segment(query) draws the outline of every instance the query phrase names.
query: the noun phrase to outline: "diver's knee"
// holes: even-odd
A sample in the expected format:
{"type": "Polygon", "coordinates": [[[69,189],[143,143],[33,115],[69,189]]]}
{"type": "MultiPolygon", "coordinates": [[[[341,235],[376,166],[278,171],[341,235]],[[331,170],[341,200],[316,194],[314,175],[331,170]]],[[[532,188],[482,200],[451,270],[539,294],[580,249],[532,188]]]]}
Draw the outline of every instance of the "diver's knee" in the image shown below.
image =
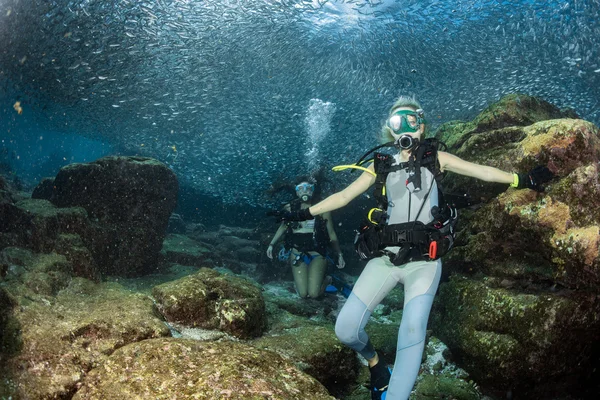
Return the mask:
{"type": "Polygon", "coordinates": [[[411,320],[413,321],[402,322],[399,330],[398,345],[398,349],[400,349],[416,345],[424,340],[426,336],[426,329],[421,321],[411,320]]]}
{"type": "Polygon", "coordinates": [[[352,334],[352,329],[349,329],[348,325],[342,322],[338,319],[335,326],[335,333],[338,339],[344,344],[349,345],[354,343],[358,340],[357,336],[352,334]]]}

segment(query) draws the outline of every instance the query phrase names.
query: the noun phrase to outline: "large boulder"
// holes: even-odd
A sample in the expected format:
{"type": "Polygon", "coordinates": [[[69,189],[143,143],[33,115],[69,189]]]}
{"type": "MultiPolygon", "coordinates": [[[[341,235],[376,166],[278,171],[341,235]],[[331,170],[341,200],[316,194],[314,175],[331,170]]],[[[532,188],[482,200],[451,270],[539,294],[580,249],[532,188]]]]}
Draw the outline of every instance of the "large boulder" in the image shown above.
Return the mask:
{"type": "Polygon", "coordinates": [[[202,342],[186,339],[163,338],[145,341],[123,347],[110,356],[107,360],[89,373],[82,386],[73,397],[74,400],[95,399],[141,398],[148,399],[240,399],[333,400],[325,388],[313,378],[297,369],[294,365],[275,353],[236,342],[202,342]]]}
{"type": "Polygon", "coordinates": [[[269,335],[258,339],[253,342],[254,347],[273,351],[283,356],[296,364],[299,368],[319,381],[333,394],[338,395],[347,391],[348,386],[356,380],[358,373],[359,365],[355,352],[341,343],[337,338],[332,324],[319,324],[306,321],[298,327],[290,328],[280,331],[273,332],[269,335]]]}
{"type": "Polygon", "coordinates": [[[56,296],[36,299],[10,294],[21,305],[13,309],[14,324],[5,328],[14,328],[9,332],[4,331],[4,337],[19,347],[11,352],[12,356],[0,363],[0,375],[10,377],[9,393],[0,393],[0,397],[31,399],[70,398],[88,371],[102,363],[117,349],[132,342],[169,335],[169,329],[154,313],[152,300],[142,294],[133,294],[116,284],[97,284],[82,278],[76,278],[56,296]]]}
{"type": "Polygon", "coordinates": [[[451,121],[440,126],[437,130],[435,136],[448,145],[453,152],[462,146],[465,140],[475,136],[479,133],[486,132],[492,132],[503,128],[528,126],[541,121],[565,118],[578,118],[577,114],[571,109],[561,110],[552,104],[542,99],[522,94],[510,94],[505,96],[497,102],[491,104],[472,121],[451,121]]]}
{"type": "Polygon", "coordinates": [[[9,210],[2,220],[5,229],[13,240],[3,243],[3,247],[20,247],[27,248],[39,253],[49,253],[54,252],[64,255],[73,265],[73,275],[94,279],[98,277],[98,271],[92,255],[84,243],[86,239],[91,240],[94,232],[85,210],[80,207],[58,208],[47,200],[33,199],[26,199],[7,206],[9,210]]]}
{"type": "Polygon", "coordinates": [[[174,173],[165,165],[157,160],[141,157],[105,157],[91,163],[67,165],[61,169],[54,180],[52,191],[42,190],[34,192],[34,197],[43,197],[59,207],[83,207],[95,225],[95,231],[86,242],[103,273],[130,276],[142,275],[156,271],[158,257],[166,231],[170,216],[176,205],[178,189],[178,182],[174,173]]]}
{"type": "MultiPolygon", "coordinates": [[[[600,141],[598,127],[586,121],[573,119],[560,119],[539,122],[525,127],[509,127],[467,136],[460,147],[451,152],[466,160],[480,164],[492,166],[507,171],[526,172],[538,165],[547,165],[554,174],[565,177],[580,166],[591,165],[600,159],[600,141]]],[[[443,181],[444,193],[466,193],[476,200],[488,201],[506,190],[507,185],[487,182],[455,174],[449,174],[443,181]]]]}
{"type": "Polygon", "coordinates": [[[600,367],[597,360],[600,332],[600,230],[598,164],[600,157],[600,130],[590,122],[573,119],[558,119],[533,123],[528,126],[511,126],[489,131],[467,132],[456,145],[456,154],[466,160],[510,171],[527,171],[537,165],[546,165],[557,176],[541,194],[527,189],[518,190],[454,175],[444,180],[445,188],[451,191],[463,189],[488,201],[477,209],[462,212],[460,229],[454,250],[444,258],[444,273],[450,276],[450,282],[441,284],[439,297],[434,305],[432,325],[435,334],[446,343],[476,380],[501,390],[513,389],[520,395],[531,398],[542,398],[552,390],[578,391],[572,376],[589,381],[591,372],[600,367]]]}
{"type": "Polygon", "coordinates": [[[158,310],[163,314],[167,321],[187,326],[221,330],[239,338],[245,339],[260,336],[266,327],[265,310],[265,304],[260,289],[250,281],[231,275],[225,275],[209,268],[202,268],[197,273],[172,282],[165,283],[154,288],[153,292],[158,310]]]}
{"type": "Polygon", "coordinates": [[[432,322],[433,329],[462,361],[462,365],[478,382],[497,387],[516,388],[521,391],[533,382],[540,387],[547,386],[565,385],[565,379],[579,374],[584,378],[592,364],[598,362],[594,357],[594,348],[600,333],[598,322],[600,303],[595,297],[539,291],[528,293],[502,287],[499,279],[485,279],[480,281],[455,274],[448,283],[442,285],[438,299],[436,316],[432,322]]]}
{"type": "Polygon", "coordinates": [[[73,267],[71,263],[62,255],[54,253],[46,254],[34,253],[27,249],[13,247],[9,247],[0,252],[0,264],[6,267],[7,272],[3,279],[6,286],[7,290],[23,298],[49,297],[54,296],[62,289],[67,287],[72,277],[73,267]]]}

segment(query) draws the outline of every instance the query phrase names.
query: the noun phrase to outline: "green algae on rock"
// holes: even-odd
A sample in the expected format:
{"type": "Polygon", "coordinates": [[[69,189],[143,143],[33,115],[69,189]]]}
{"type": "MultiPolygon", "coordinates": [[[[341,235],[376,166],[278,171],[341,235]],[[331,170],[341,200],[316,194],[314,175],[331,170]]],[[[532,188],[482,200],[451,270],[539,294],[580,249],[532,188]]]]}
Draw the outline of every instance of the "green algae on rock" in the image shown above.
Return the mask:
{"type": "Polygon", "coordinates": [[[480,382],[513,387],[531,382],[540,382],[547,379],[577,372],[590,362],[590,349],[599,332],[593,311],[598,306],[591,297],[569,298],[559,293],[528,294],[502,288],[491,287],[485,280],[479,281],[455,274],[448,283],[442,285],[431,327],[462,361],[462,365],[480,382]]]}
{"type": "Polygon", "coordinates": [[[211,250],[201,243],[194,240],[185,235],[179,234],[168,234],[163,242],[161,253],[168,262],[192,266],[206,266],[207,262],[207,258],[210,258],[211,250]]]}
{"type": "Polygon", "coordinates": [[[83,377],[90,369],[104,362],[114,350],[129,343],[145,339],[169,335],[169,331],[165,324],[154,315],[152,301],[146,296],[130,293],[117,284],[106,284],[98,285],[82,278],[74,278],[68,287],[59,292],[55,298],[46,298],[15,308],[12,315],[14,320],[18,325],[18,339],[20,343],[20,350],[7,360],[2,372],[14,382],[14,398],[40,399],[45,398],[63,398],[72,395],[83,377]]]}
{"type": "Polygon", "coordinates": [[[165,338],[148,340],[123,347],[111,355],[107,360],[89,373],[80,389],[74,396],[72,400],[113,399],[121,398],[136,399],[225,399],[330,400],[334,399],[318,381],[297,369],[294,365],[277,354],[236,342],[200,342],[184,339],[165,338]]]}
{"type": "MultiPolygon", "coordinates": [[[[460,146],[453,150],[452,153],[468,161],[498,168],[505,171],[526,172],[538,165],[547,165],[556,176],[564,177],[580,166],[591,165],[600,160],[600,132],[597,127],[587,121],[571,119],[558,119],[539,122],[526,127],[509,127],[466,136],[460,146]]],[[[467,193],[476,199],[489,200],[506,190],[507,184],[491,183],[455,174],[448,174],[442,182],[446,193],[467,193]]]]}
{"type": "Polygon", "coordinates": [[[541,121],[564,118],[578,118],[577,114],[571,110],[561,110],[544,100],[523,94],[509,94],[489,106],[472,121],[467,122],[457,121],[451,121],[440,126],[435,134],[436,138],[444,142],[452,149],[460,147],[465,139],[475,133],[492,131],[508,127],[527,126],[541,121]]]}
{"type": "Polygon", "coordinates": [[[253,341],[252,345],[258,348],[274,351],[293,362],[296,366],[319,381],[334,394],[339,394],[344,392],[350,384],[354,382],[358,373],[358,361],[354,351],[340,343],[335,334],[332,324],[324,324],[309,323],[295,328],[291,328],[275,333],[271,336],[266,336],[253,341]]]}
{"type": "Polygon", "coordinates": [[[222,330],[239,338],[245,339],[260,336],[266,327],[265,304],[260,290],[256,285],[245,279],[231,275],[224,275],[209,268],[201,268],[197,273],[175,281],[156,286],[153,290],[153,295],[156,299],[157,308],[169,322],[174,322],[187,326],[222,330]]]}

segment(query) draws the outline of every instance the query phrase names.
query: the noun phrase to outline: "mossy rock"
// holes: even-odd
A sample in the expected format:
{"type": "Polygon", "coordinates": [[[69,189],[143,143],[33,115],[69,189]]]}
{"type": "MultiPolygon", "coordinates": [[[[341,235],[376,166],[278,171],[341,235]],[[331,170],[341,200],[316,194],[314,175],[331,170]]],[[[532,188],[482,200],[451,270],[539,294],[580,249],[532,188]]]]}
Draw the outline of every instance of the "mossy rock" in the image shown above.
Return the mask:
{"type": "Polygon", "coordinates": [[[63,290],[54,298],[41,298],[26,305],[21,301],[21,306],[13,310],[14,323],[18,324],[18,337],[13,337],[20,342],[20,350],[6,361],[4,374],[12,379],[16,393],[12,393],[13,398],[33,399],[70,397],[87,372],[92,368],[102,363],[114,350],[127,344],[145,339],[169,335],[169,330],[161,320],[154,314],[152,300],[146,296],[130,293],[117,284],[106,284],[98,285],[77,277],[72,285],[63,290]]]}
{"type": "Polygon", "coordinates": [[[206,266],[207,257],[212,251],[200,243],[182,234],[168,234],[163,243],[161,253],[168,262],[201,267],[201,266],[206,266]]]}
{"type": "Polygon", "coordinates": [[[285,332],[290,329],[294,329],[304,327],[309,327],[320,326],[327,322],[325,318],[319,317],[310,319],[306,317],[295,314],[279,307],[279,305],[270,301],[266,301],[266,314],[268,322],[268,332],[265,334],[273,335],[285,332]]]}
{"type": "Polygon", "coordinates": [[[391,290],[387,296],[383,299],[381,303],[384,307],[384,313],[389,314],[395,311],[403,309],[404,303],[405,294],[403,286],[398,286],[391,290]]]}
{"type": "Polygon", "coordinates": [[[593,207],[598,200],[590,200],[589,204],[577,203],[575,196],[564,191],[564,184],[561,182],[549,188],[544,196],[530,190],[509,190],[464,219],[453,251],[444,260],[446,271],[466,273],[483,273],[497,277],[505,277],[523,282],[546,282],[547,287],[557,284],[573,289],[587,289],[595,291],[600,284],[600,224],[592,220],[579,219],[573,218],[573,209],[582,215],[587,209],[592,215],[596,212],[593,207]]]}
{"type": "Polygon", "coordinates": [[[199,327],[207,329],[218,329],[244,339],[260,336],[266,327],[265,304],[260,290],[256,285],[245,279],[231,275],[223,275],[216,271],[206,268],[202,268],[197,273],[175,281],[156,286],[153,290],[153,295],[156,299],[156,304],[158,309],[168,321],[191,327],[199,327]]]}
{"type": "Polygon", "coordinates": [[[413,393],[410,397],[411,400],[428,400],[439,399],[468,400],[480,400],[482,397],[474,384],[452,376],[446,375],[424,375],[420,381],[416,386],[413,393]]]}
{"type": "Polygon", "coordinates": [[[313,324],[287,329],[272,336],[268,336],[255,340],[252,344],[258,348],[274,351],[293,361],[300,369],[314,377],[334,394],[338,395],[347,391],[349,385],[356,379],[359,367],[355,352],[341,343],[337,338],[332,325],[328,324],[313,324]]]}
{"type": "Polygon", "coordinates": [[[570,299],[567,293],[549,293],[527,294],[505,289],[489,287],[485,281],[478,281],[454,274],[449,282],[441,285],[439,296],[435,303],[431,327],[439,338],[451,348],[453,354],[462,360],[461,365],[479,382],[493,385],[513,387],[538,382],[550,381],[566,375],[585,374],[592,361],[592,349],[600,332],[598,318],[600,307],[597,300],[587,297],[574,295],[570,299]]]}
{"type": "Polygon", "coordinates": [[[330,308],[329,303],[322,299],[309,299],[311,298],[302,299],[295,293],[289,292],[285,294],[264,292],[263,294],[266,300],[274,304],[281,309],[285,310],[295,315],[309,318],[323,313],[325,308],[330,308]]]}
{"type": "Polygon", "coordinates": [[[452,149],[460,147],[464,141],[474,133],[496,130],[508,127],[527,126],[541,121],[564,118],[578,118],[577,114],[571,110],[560,110],[555,106],[541,99],[523,94],[509,94],[489,106],[484,110],[473,120],[468,122],[456,121],[451,121],[440,126],[434,135],[452,149]]]}
{"type": "Polygon", "coordinates": [[[59,234],[63,233],[67,233],[84,235],[89,228],[89,221],[87,212],[82,207],[72,207],[58,208],[49,201],[40,199],[25,199],[16,203],[16,210],[14,217],[13,225],[12,229],[20,233],[22,245],[32,249],[37,252],[50,252],[54,250],[55,242],[59,234]]]}
{"type": "MultiPolygon", "coordinates": [[[[459,147],[451,150],[452,153],[468,161],[498,168],[505,171],[526,172],[539,165],[547,165],[555,175],[565,177],[579,167],[596,163],[600,158],[600,130],[590,122],[573,119],[557,119],[539,122],[525,127],[510,127],[482,132],[466,138],[459,147]]],[[[507,189],[507,184],[491,183],[456,174],[448,174],[442,181],[445,193],[467,193],[472,199],[487,201],[507,189]]]]}
{"type": "Polygon", "coordinates": [[[149,340],[127,346],[118,350],[105,362],[90,372],[81,387],[73,397],[74,400],[95,399],[139,398],[166,399],[170,398],[185,399],[266,399],[299,400],[312,399],[317,400],[334,399],[318,381],[301,371],[278,354],[236,342],[199,342],[191,340],[169,338],[149,340]]]}
{"type": "Polygon", "coordinates": [[[73,271],[72,264],[62,255],[54,253],[48,254],[39,254],[26,249],[14,247],[10,247],[0,251],[0,262],[7,265],[11,265],[11,270],[6,277],[6,290],[12,293],[19,302],[28,301],[39,296],[53,296],[68,285],[73,271]]]}

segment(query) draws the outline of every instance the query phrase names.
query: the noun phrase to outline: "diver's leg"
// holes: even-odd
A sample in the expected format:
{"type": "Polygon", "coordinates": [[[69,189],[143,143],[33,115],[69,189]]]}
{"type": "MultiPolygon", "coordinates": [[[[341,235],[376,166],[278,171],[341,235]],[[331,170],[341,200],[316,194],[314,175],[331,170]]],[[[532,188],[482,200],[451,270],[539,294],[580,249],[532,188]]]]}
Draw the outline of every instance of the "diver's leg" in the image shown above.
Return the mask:
{"type": "Polygon", "coordinates": [[[399,332],[395,365],[389,385],[386,400],[404,400],[408,399],[416,380],[421,363],[424,347],[427,323],[433,300],[439,284],[441,273],[441,260],[426,262],[416,262],[407,264],[404,269],[405,274],[404,278],[405,296],[403,314],[399,332]]]}
{"type": "Polygon", "coordinates": [[[312,298],[316,298],[322,295],[325,289],[326,285],[324,287],[324,279],[326,271],[327,264],[327,260],[320,255],[313,258],[308,268],[308,296],[312,298]]]}
{"type": "Polygon", "coordinates": [[[351,293],[339,314],[336,322],[335,331],[340,341],[356,351],[368,360],[373,360],[377,355],[369,340],[364,328],[373,310],[398,282],[393,270],[394,266],[386,256],[373,259],[369,261],[355,284],[351,293]]]}
{"type": "Polygon", "coordinates": [[[295,284],[296,289],[298,294],[301,298],[306,298],[308,294],[308,269],[307,265],[303,262],[301,257],[297,260],[298,253],[293,250],[290,256],[290,262],[295,284]]]}

